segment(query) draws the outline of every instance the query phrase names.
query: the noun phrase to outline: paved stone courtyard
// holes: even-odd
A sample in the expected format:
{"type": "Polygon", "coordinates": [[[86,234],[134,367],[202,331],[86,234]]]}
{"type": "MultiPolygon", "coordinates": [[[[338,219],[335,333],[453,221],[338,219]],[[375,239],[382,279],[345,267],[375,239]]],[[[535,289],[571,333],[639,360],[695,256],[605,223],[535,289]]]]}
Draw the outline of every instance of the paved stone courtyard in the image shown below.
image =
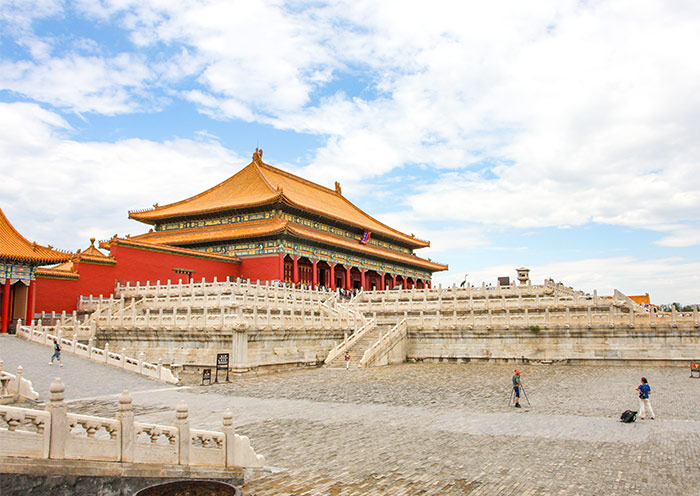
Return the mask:
{"type": "Polygon", "coordinates": [[[192,425],[201,428],[220,428],[223,409],[232,408],[238,433],[249,436],[254,447],[275,470],[250,480],[243,489],[246,496],[320,495],[555,495],[700,494],[700,379],[690,379],[686,368],[598,366],[519,365],[531,406],[518,411],[508,405],[513,364],[409,364],[364,370],[310,369],[258,377],[235,378],[230,384],[174,388],[105,366],[85,373],[92,364],[72,356],[64,368],[47,371],[48,348],[33,349],[13,338],[1,338],[0,359],[24,361],[25,376],[61,375],[66,383],[70,410],[109,416],[116,412],[116,389],[132,389],[138,421],[172,423],[175,405],[182,399],[189,405],[192,425]],[[653,388],[652,402],[657,418],[626,425],[616,421],[622,410],[638,408],[635,388],[644,374],[653,388]]]}

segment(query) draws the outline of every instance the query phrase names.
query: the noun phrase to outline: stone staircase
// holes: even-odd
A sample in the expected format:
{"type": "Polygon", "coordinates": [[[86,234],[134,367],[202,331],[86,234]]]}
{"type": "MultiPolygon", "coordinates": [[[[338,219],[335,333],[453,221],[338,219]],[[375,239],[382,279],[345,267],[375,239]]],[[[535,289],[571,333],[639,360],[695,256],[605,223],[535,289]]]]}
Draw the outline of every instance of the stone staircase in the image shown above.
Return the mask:
{"type": "MultiPolygon", "coordinates": [[[[366,350],[379,340],[381,335],[383,335],[390,331],[393,326],[392,324],[378,324],[372,330],[368,332],[348,348],[350,355],[350,367],[360,367],[360,362],[366,350]]],[[[326,367],[331,368],[345,368],[345,349],[333,359],[330,363],[326,364],[326,367]]]]}

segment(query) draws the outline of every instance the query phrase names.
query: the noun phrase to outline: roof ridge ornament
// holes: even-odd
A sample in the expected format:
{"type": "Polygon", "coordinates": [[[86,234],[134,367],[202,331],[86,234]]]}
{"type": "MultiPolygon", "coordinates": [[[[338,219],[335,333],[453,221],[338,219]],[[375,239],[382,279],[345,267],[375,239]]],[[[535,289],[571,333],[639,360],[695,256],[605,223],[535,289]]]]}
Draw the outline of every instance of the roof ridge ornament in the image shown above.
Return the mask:
{"type": "Polygon", "coordinates": [[[263,150],[256,147],[255,151],[253,154],[253,162],[257,163],[262,164],[262,162],[263,150]]]}
{"type": "Polygon", "coordinates": [[[337,181],[335,181],[335,190],[336,194],[343,196],[342,195],[342,189],[339,182],[337,181]]]}

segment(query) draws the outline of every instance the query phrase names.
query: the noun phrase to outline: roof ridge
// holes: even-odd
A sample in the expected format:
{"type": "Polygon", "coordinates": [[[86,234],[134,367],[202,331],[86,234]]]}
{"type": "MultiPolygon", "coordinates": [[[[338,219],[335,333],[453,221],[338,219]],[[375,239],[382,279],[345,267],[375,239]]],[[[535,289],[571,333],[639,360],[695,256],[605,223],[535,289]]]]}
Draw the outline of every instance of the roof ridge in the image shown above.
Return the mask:
{"type": "MultiPolygon", "coordinates": [[[[358,212],[366,216],[373,221],[392,232],[406,238],[410,238],[416,241],[425,243],[429,247],[429,242],[404,233],[385,224],[358,207],[344,196],[340,190],[339,183],[336,181],[336,189],[334,190],[275,167],[265,163],[260,159],[258,165],[284,176],[328,193],[333,194],[340,198],[347,204],[358,212]]],[[[298,205],[297,203],[292,201],[288,196],[284,195],[291,203],[298,205]]],[[[347,223],[347,218],[343,220],[347,223]]],[[[334,217],[329,215],[329,217],[334,218],[334,217]]]]}
{"type": "Polygon", "coordinates": [[[138,214],[157,210],[161,208],[171,207],[183,204],[199,198],[211,192],[227,185],[235,178],[241,174],[250,167],[254,165],[254,161],[253,161],[225,180],[195,195],[176,202],[161,206],[156,203],[151,208],[131,210],[128,211],[129,217],[133,214],[138,214]]]}
{"type": "Polygon", "coordinates": [[[272,172],[280,174],[296,181],[313,187],[324,191],[328,193],[335,194],[342,196],[342,194],[339,194],[337,190],[333,190],[324,186],[306,179],[273,166],[265,163],[261,160],[259,165],[266,169],[270,169],[272,172]]]}

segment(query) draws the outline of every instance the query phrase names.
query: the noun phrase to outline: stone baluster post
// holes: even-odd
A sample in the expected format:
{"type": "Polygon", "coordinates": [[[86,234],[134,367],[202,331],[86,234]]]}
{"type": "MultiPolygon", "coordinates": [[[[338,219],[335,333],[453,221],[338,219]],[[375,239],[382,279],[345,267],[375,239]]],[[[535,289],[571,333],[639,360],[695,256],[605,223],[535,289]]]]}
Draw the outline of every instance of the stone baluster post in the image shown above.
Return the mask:
{"type": "Polygon", "coordinates": [[[135,329],[136,325],[136,301],[132,299],[131,308],[131,324],[135,329]]]}
{"type": "Polygon", "coordinates": [[[630,327],[634,327],[635,323],[635,320],[634,309],[630,308],[629,317],[630,317],[629,322],[630,327]]]}
{"type": "Polygon", "coordinates": [[[176,419],[174,423],[179,432],[178,439],[178,459],[180,465],[190,465],[190,456],[191,440],[190,427],[188,417],[188,407],[184,402],[180,402],[176,409],[176,419]]]}
{"type": "Polygon", "coordinates": [[[124,347],[121,348],[120,358],[120,362],[121,368],[126,368],[126,348],[124,347]]]}
{"type": "Polygon", "coordinates": [[[233,416],[231,410],[227,409],[223,415],[222,430],[225,440],[225,462],[227,467],[234,466],[235,454],[235,431],[233,425],[233,416]]]}
{"type": "Polygon", "coordinates": [[[611,305],[609,305],[609,324],[612,329],[615,325],[614,312],[614,307],[611,303],[611,305]]]}
{"type": "Polygon", "coordinates": [[[589,305],[587,308],[587,324],[590,329],[592,326],[592,309],[589,305]]]}
{"type": "MultiPolygon", "coordinates": [[[[22,384],[23,372],[23,368],[20,364],[17,368],[16,372],[16,376],[15,380],[16,380],[17,391],[15,397],[15,401],[20,401],[20,400],[22,393],[22,384]]],[[[1,373],[1,368],[0,371],[1,373]]]]}
{"type": "Polygon", "coordinates": [[[491,329],[492,327],[493,322],[492,319],[492,312],[490,308],[487,311],[488,324],[488,328],[491,329]]]}
{"type": "Polygon", "coordinates": [[[88,359],[92,359],[92,352],[94,345],[94,335],[95,334],[91,335],[88,341],[87,348],[87,357],[88,359]]]}
{"type": "Polygon", "coordinates": [[[696,304],[693,308],[693,318],[694,326],[696,327],[700,326],[699,316],[698,305],[696,304]]]}
{"type": "Polygon", "coordinates": [[[677,310],[675,305],[672,305],[672,327],[677,327],[677,310]]]}
{"type": "Polygon", "coordinates": [[[656,327],[657,312],[653,310],[655,309],[654,308],[650,308],[650,324],[652,328],[656,327]]]}
{"type": "Polygon", "coordinates": [[[50,385],[50,401],[46,408],[51,416],[49,455],[49,459],[64,459],[66,444],[69,434],[69,429],[67,423],[67,408],[64,399],[65,386],[60,378],[55,378],[50,385]]]}
{"type": "Polygon", "coordinates": [[[109,350],[109,343],[105,343],[104,348],[104,353],[103,360],[106,364],[108,362],[109,350]]]}
{"type": "Polygon", "coordinates": [[[119,398],[118,410],[116,417],[119,421],[121,425],[121,452],[120,461],[130,463],[134,461],[135,437],[134,420],[134,415],[132,405],[132,398],[127,390],[123,390],[119,398]]]}

